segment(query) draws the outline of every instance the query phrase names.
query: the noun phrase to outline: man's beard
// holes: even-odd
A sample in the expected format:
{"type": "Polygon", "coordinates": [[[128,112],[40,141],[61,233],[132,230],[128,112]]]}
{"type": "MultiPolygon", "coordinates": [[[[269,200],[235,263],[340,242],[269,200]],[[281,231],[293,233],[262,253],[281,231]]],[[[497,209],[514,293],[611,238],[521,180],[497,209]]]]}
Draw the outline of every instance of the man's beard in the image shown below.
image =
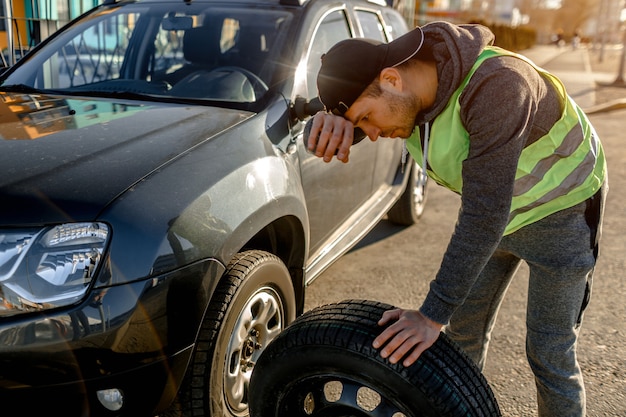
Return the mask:
{"type": "Polygon", "coordinates": [[[414,130],[415,123],[415,119],[419,110],[419,102],[417,97],[410,95],[393,94],[387,91],[383,91],[383,97],[389,109],[395,116],[394,121],[395,127],[394,131],[397,132],[399,137],[408,138],[414,130]]]}

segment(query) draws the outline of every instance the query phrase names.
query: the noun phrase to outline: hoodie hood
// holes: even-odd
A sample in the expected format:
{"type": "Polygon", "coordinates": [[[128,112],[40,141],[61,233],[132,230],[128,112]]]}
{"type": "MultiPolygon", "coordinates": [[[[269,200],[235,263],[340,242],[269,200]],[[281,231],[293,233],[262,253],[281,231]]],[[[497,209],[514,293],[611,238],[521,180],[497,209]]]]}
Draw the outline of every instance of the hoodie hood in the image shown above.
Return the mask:
{"type": "Polygon", "coordinates": [[[424,112],[417,115],[416,120],[416,125],[421,125],[431,121],[444,109],[452,95],[467,75],[481,52],[487,46],[492,45],[495,38],[494,34],[485,26],[474,24],[456,25],[446,22],[434,22],[422,26],[424,37],[424,45],[423,50],[431,51],[432,55],[436,62],[438,79],[438,87],[435,102],[431,108],[424,112]]]}

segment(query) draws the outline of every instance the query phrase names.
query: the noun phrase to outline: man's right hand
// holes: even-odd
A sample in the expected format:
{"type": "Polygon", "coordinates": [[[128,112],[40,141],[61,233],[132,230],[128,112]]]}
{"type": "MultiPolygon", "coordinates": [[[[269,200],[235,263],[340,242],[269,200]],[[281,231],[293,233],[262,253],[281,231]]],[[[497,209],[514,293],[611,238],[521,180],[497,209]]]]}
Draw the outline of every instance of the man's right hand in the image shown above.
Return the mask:
{"type": "Polygon", "coordinates": [[[330,162],[337,151],[337,159],[345,163],[349,162],[349,156],[350,148],[353,142],[354,128],[353,124],[348,120],[343,117],[323,112],[319,112],[314,117],[309,137],[307,139],[307,148],[317,156],[323,158],[324,162],[330,162]]]}
{"type": "Polygon", "coordinates": [[[427,318],[417,310],[394,309],[384,312],[378,324],[382,326],[392,323],[373,342],[374,348],[381,349],[380,354],[383,358],[388,358],[391,363],[397,363],[404,357],[402,364],[407,367],[413,364],[425,350],[432,346],[438,338],[443,326],[427,318]]]}

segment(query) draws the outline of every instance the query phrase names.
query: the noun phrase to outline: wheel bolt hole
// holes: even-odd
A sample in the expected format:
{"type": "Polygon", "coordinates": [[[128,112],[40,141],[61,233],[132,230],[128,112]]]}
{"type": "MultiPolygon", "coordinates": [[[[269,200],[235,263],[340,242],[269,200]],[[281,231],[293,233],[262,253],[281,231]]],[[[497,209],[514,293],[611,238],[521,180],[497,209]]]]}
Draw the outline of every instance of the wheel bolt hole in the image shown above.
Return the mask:
{"type": "Polygon", "coordinates": [[[367,411],[372,411],[381,404],[381,398],[380,394],[373,390],[367,387],[360,387],[357,392],[357,402],[358,406],[367,411]]]}
{"type": "Polygon", "coordinates": [[[315,402],[314,398],[313,393],[309,392],[304,399],[303,406],[303,411],[308,415],[312,415],[315,411],[315,402]]]}
{"type": "Polygon", "coordinates": [[[343,390],[343,384],[338,381],[331,381],[324,384],[324,393],[325,399],[329,402],[337,402],[341,397],[343,390]]]}

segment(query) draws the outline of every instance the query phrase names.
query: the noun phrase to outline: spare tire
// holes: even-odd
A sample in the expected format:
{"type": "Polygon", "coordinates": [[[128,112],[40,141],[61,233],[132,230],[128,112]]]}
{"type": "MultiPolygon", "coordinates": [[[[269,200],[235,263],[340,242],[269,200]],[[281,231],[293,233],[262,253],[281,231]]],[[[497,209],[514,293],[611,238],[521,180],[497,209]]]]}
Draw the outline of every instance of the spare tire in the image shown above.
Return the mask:
{"type": "Polygon", "coordinates": [[[391,363],[380,356],[377,350],[372,347],[372,341],[384,329],[376,324],[384,312],[395,307],[374,301],[348,300],[315,308],[301,316],[274,339],[259,357],[251,377],[249,397],[250,417],[304,416],[325,417],[349,416],[360,417],[398,417],[407,416],[484,417],[501,416],[497,402],[487,381],[473,362],[443,333],[432,347],[425,351],[415,363],[409,367],[391,363]]]}

